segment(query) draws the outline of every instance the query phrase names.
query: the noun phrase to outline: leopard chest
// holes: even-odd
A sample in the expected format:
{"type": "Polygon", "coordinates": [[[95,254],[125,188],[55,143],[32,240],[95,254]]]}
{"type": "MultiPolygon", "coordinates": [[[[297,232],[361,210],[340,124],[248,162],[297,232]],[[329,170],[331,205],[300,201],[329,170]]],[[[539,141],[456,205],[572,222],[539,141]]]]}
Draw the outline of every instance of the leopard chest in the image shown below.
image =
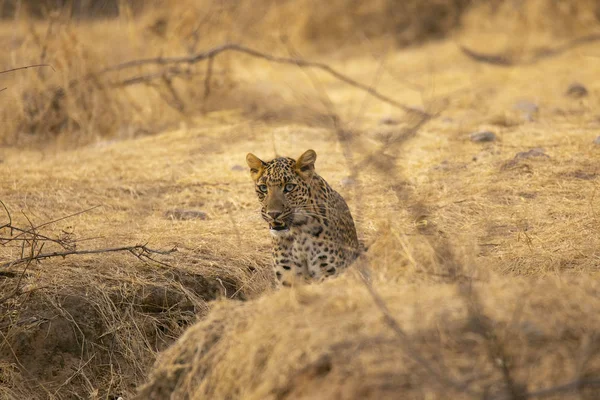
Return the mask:
{"type": "Polygon", "coordinates": [[[292,235],[291,250],[295,258],[301,260],[305,263],[310,261],[311,257],[318,252],[320,247],[323,248],[323,240],[328,236],[321,225],[317,222],[312,222],[300,227],[294,227],[292,230],[292,235]]]}
{"type": "Polygon", "coordinates": [[[334,246],[332,246],[332,238],[327,229],[317,222],[315,222],[299,227],[295,227],[292,231],[289,240],[282,247],[287,247],[287,253],[296,266],[304,268],[309,268],[312,266],[318,265],[322,262],[330,262],[330,255],[334,254],[334,246]]]}

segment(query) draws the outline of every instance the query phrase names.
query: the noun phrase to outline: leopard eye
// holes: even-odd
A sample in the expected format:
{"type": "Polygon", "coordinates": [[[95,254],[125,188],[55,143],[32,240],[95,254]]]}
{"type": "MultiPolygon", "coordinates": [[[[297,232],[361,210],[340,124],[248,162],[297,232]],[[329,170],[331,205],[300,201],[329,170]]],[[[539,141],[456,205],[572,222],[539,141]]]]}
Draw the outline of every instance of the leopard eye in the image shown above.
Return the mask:
{"type": "Polygon", "coordinates": [[[291,183],[287,183],[284,187],[284,192],[291,192],[296,186],[296,185],[291,183]]]}
{"type": "Polygon", "coordinates": [[[263,185],[258,185],[258,187],[259,191],[263,193],[267,193],[268,188],[267,185],[261,184],[263,185]]]}

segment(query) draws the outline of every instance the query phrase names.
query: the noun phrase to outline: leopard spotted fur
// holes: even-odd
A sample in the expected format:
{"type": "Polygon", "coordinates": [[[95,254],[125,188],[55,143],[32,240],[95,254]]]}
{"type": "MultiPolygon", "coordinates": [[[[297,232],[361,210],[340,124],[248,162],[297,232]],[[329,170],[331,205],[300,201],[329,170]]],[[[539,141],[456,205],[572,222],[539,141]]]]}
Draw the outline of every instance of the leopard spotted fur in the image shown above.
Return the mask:
{"type": "Polygon", "coordinates": [[[247,155],[247,160],[261,207],[261,215],[268,224],[273,238],[273,266],[277,280],[284,286],[290,286],[295,283],[319,280],[336,274],[348,266],[359,254],[359,244],[352,215],[344,199],[321,177],[315,171],[316,152],[308,150],[296,160],[288,157],[278,157],[266,163],[252,154],[247,155]]]}

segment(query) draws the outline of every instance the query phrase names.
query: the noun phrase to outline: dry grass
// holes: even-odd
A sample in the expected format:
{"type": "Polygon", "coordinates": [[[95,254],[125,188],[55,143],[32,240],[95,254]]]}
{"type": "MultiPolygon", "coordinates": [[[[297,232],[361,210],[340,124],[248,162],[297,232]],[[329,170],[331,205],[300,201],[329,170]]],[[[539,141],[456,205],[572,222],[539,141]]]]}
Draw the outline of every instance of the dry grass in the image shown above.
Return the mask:
{"type": "MultiPolygon", "coordinates": [[[[148,386],[142,389],[139,399],[163,399],[171,396],[180,399],[223,398],[263,399],[338,399],[449,398],[511,398],[502,372],[503,362],[510,370],[516,387],[521,392],[523,387],[532,392],[579,379],[597,377],[599,367],[597,334],[598,314],[598,284],[590,281],[550,279],[533,283],[529,280],[496,278],[493,282],[474,285],[481,295],[483,314],[476,316],[469,311],[468,302],[453,285],[376,281],[376,287],[406,336],[399,336],[387,326],[381,312],[374,304],[366,290],[354,279],[345,277],[322,286],[282,292],[245,304],[219,302],[208,317],[188,330],[177,343],[163,354],[148,386]],[[415,354],[423,355],[425,364],[421,364],[415,354]]],[[[553,398],[581,398],[558,391],[553,398]]],[[[599,392],[583,390],[585,398],[594,398],[599,392]]]]}
{"type": "MultiPolygon", "coordinates": [[[[158,249],[180,249],[146,264],[127,253],[52,258],[29,266],[23,280],[23,293],[1,303],[0,398],[130,398],[146,379],[157,354],[175,341],[193,322],[200,321],[160,358],[139,398],[163,399],[173,392],[176,398],[398,398],[449,398],[515,398],[553,385],[598,377],[598,296],[600,147],[591,145],[598,132],[598,54],[593,42],[533,64],[508,68],[476,63],[460,52],[457,42],[479,51],[525,54],[593,31],[592,1],[564,11],[564,3],[535,1],[519,12],[529,20],[512,24],[516,10],[511,2],[499,3],[501,17],[484,25],[488,5],[466,11],[451,38],[392,52],[387,34],[342,45],[337,40],[348,27],[333,26],[329,44],[307,34],[325,27],[306,23],[311,12],[293,17],[295,9],[285,2],[252,13],[243,7],[227,12],[194,6],[187,21],[176,7],[167,21],[160,7],[134,19],[70,23],[59,15],[39,22],[23,18],[0,27],[0,40],[12,49],[4,67],[47,61],[57,72],[36,69],[3,76],[2,140],[13,147],[0,147],[2,198],[17,225],[39,224],[99,205],[95,210],[45,226],[40,233],[50,236],[72,235],[79,249],[145,244],[158,249]],[[267,238],[243,159],[248,151],[266,158],[279,154],[297,156],[309,147],[318,151],[317,171],[348,199],[362,240],[371,245],[363,263],[341,277],[324,284],[272,293],[267,238]],[[324,74],[229,54],[215,61],[215,91],[204,101],[204,64],[192,68],[190,74],[173,80],[182,110],[165,83],[110,89],[107,83],[151,71],[138,69],[75,85],[53,104],[57,89],[108,66],[137,57],[190,54],[229,39],[286,56],[293,48],[379,89],[404,104],[440,113],[412,136],[405,133],[412,123],[402,112],[324,74]],[[362,267],[406,336],[393,329],[357,274],[362,267]],[[486,145],[469,141],[469,132],[493,130],[499,139],[486,145]],[[585,85],[590,95],[576,100],[563,94],[575,80],[585,85]],[[177,210],[202,211],[206,219],[177,220],[177,210]],[[542,146],[547,156],[514,158],[518,153],[542,146]],[[542,22],[558,15],[572,15],[551,29],[542,22]],[[534,114],[514,107],[524,100],[538,107],[534,114]],[[228,32],[214,31],[216,25],[230,24],[246,17],[228,32]],[[198,13],[216,17],[196,27],[198,13]],[[534,13],[551,3],[547,14],[534,13]],[[340,50],[322,53],[335,44],[340,50]]],[[[22,266],[0,271],[0,297],[14,291],[22,266]]],[[[0,261],[18,259],[22,249],[13,242],[0,248],[0,261]]],[[[597,387],[575,393],[554,393],[554,398],[595,398],[597,387]]],[[[50,243],[43,251],[57,251],[50,243]]]]}

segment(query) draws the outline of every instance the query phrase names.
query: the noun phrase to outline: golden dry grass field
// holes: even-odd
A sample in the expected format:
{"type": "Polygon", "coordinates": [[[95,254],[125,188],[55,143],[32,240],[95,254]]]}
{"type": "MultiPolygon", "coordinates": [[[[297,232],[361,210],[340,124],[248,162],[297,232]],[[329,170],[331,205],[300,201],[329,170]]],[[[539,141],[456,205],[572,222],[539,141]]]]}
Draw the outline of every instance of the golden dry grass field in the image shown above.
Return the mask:
{"type": "Polygon", "coordinates": [[[24,11],[0,23],[0,42],[6,50],[0,70],[39,63],[50,65],[0,75],[0,187],[3,210],[0,226],[0,399],[560,399],[600,399],[600,147],[600,83],[600,53],[596,1],[564,2],[551,0],[486,2],[375,2],[367,7],[340,0],[321,10],[310,0],[226,7],[220,2],[161,2],[138,14],[124,7],[115,19],[74,20],[57,11],[37,20],[24,11]],[[249,151],[266,160],[277,155],[296,157],[311,147],[317,152],[316,171],[344,196],[353,213],[359,237],[369,249],[347,272],[326,282],[275,291],[270,268],[270,240],[244,159],[249,151]],[[317,61],[401,104],[430,114],[426,121],[316,68],[277,63],[235,51],[215,55],[207,94],[207,62],[140,66],[106,71],[111,66],[143,58],[190,56],[227,42],[236,42],[270,55],[317,61]],[[380,31],[406,23],[388,15],[392,5],[415,17],[413,25],[385,34],[380,31]],[[475,142],[470,134],[486,131],[496,134],[492,142],[475,142]],[[467,56],[461,46],[482,54],[503,54],[502,58],[467,56]]]}

